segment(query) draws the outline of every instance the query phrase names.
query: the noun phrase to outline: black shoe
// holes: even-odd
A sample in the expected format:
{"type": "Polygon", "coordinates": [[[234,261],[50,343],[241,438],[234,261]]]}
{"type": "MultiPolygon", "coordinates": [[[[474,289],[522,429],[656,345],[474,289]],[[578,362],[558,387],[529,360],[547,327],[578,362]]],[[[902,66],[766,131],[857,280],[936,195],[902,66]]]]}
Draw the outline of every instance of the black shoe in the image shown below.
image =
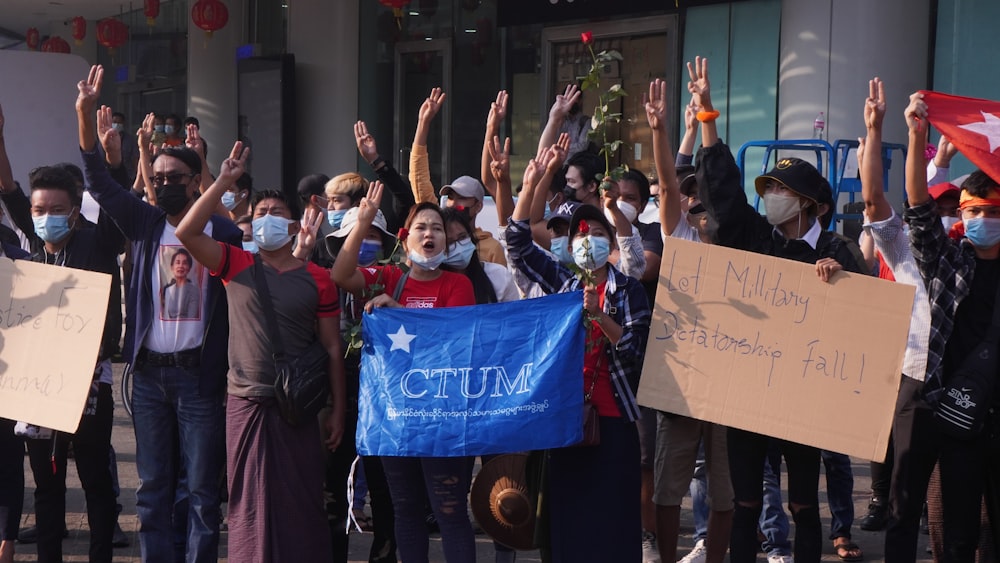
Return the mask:
{"type": "Polygon", "coordinates": [[[120,548],[127,547],[131,544],[127,534],[121,529],[120,525],[116,522],[113,534],[112,543],[113,548],[120,548]]]}
{"type": "MultiPolygon", "coordinates": [[[[19,530],[17,542],[23,544],[30,544],[37,543],[38,537],[38,533],[36,525],[19,530]]],[[[68,531],[64,526],[62,538],[68,538],[68,531]]]]}
{"type": "Polygon", "coordinates": [[[878,531],[882,530],[887,526],[889,515],[889,508],[887,502],[883,499],[877,497],[873,497],[869,505],[867,514],[862,519],[860,523],[860,529],[867,531],[878,531]]]}

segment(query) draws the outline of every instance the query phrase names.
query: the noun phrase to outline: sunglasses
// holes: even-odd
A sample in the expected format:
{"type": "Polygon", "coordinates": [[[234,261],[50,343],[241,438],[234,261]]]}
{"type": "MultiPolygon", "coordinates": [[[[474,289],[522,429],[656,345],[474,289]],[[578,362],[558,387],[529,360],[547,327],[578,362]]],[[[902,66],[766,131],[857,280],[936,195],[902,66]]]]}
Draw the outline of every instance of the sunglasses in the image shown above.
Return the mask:
{"type": "Polygon", "coordinates": [[[170,174],[152,176],[152,181],[155,186],[161,187],[166,184],[179,184],[184,182],[184,178],[192,178],[196,175],[192,173],[172,173],[170,174]]]}

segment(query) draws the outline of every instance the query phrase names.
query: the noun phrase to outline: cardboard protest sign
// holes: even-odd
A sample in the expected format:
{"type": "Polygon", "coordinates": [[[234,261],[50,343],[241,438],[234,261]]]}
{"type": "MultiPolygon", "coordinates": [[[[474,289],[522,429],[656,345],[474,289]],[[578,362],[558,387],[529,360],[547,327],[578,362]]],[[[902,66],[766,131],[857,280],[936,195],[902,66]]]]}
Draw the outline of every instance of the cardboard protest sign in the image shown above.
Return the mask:
{"type": "Polygon", "coordinates": [[[915,289],[911,286],[839,271],[828,284],[819,279],[812,265],[727,248],[669,238],[665,241],[656,300],[638,398],[641,405],[873,460],[882,460],[887,448],[915,289]]]}
{"type": "Polygon", "coordinates": [[[0,258],[0,316],[0,417],[16,420],[71,433],[76,431],[92,381],[107,312],[111,276],[106,274],[0,258]]]}
{"type": "Polygon", "coordinates": [[[585,347],[580,291],[520,301],[474,306],[424,309],[378,308],[363,317],[363,351],[360,381],[357,447],[361,455],[450,457],[504,453],[569,446],[581,441],[583,404],[581,377],[585,347]]]}

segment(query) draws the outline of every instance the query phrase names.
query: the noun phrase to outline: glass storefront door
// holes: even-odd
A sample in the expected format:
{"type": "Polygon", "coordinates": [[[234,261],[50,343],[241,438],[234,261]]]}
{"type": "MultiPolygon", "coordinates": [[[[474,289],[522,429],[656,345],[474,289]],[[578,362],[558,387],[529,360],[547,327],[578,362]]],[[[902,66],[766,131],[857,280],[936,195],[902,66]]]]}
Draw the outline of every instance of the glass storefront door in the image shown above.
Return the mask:
{"type": "MultiPolygon", "coordinates": [[[[401,147],[394,162],[397,169],[405,176],[409,170],[409,151],[417,123],[420,106],[434,87],[440,87],[446,94],[451,92],[452,68],[451,40],[446,39],[397,42],[395,50],[395,63],[394,124],[395,146],[401,147]]],[[[451,106],[455,100],[446,100],[430,129],[427,144],[431,179],[434,186],[438,188],[450,179],[450,135],[444,133],[451,130],[451,106]]]]}

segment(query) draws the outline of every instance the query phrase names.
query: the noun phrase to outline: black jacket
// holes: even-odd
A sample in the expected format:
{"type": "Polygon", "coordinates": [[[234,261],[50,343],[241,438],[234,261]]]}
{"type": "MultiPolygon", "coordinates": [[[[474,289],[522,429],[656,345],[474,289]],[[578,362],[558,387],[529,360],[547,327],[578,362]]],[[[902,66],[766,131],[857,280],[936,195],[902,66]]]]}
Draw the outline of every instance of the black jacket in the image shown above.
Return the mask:
{"type": "Polygon", "coordinates": [[[787,240],[750,205],[740,181],[740,171],[728,147],[720,141],[713,146],[701,148],[698,154],[696,174],[698,185],[698,194],[710,217],[718,225],[712,240],[717,244],[738,249],[812,264],[822,258],[833,258],[848,272],[865,273],[856,259],[857,254],[851,248],[852,242],[828,230],[822,230],[815,249],[803,240],[787,240]]]}

